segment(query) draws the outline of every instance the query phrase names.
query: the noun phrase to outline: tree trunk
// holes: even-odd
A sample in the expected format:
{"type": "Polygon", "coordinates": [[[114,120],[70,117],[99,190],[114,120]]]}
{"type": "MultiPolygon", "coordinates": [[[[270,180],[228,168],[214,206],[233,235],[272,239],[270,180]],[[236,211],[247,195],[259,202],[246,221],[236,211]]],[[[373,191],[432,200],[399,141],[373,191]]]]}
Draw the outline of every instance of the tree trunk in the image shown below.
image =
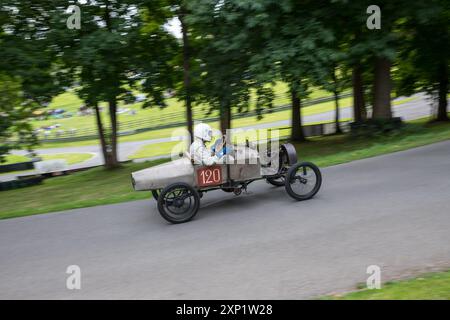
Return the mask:
{"type": "Polygon", "coordinates": [[[375,64],[374,79],[373,90],[374,94],[373,99],[373,110],[372,119],[392,119],[391,102],[391,78],[390,73],[391,65],[391,61],[386,58],[376,58],[375,64]]]}
{"type": "Polygon", "coordinates": [[[333,90],[335,105],[335,133],[340,134],[338,133],[342,133],[342,131],[340,127],[339,119],[340,119],[339,101],[338,82],[336,74],[336,68],[333,68],[332,79],[333,77],[333,84],[334,88],[333,90]]]}
{"type": "Polygon", "coordinates": [[[120,166],[118,159],[117,152],[117,134],[118,130],[117,115],[117,103],[116,98],[112,98],[109,102],[109,111],[111,126],[111,136],[110,141],[109,150],[107,150],[108,156],[109,154],[108,160],[105,164],[106,167],[110,169],[115,168],[120,166]]]}
{"type": "Polygon", "coordinates": [[[335,109],[335,133],[338,134],[342,133],[339,120],[340,119],[339,100],[339,93],[336,91],[334,91],[335,109]]]}
{"type": "Polygon", "coordinates": [[[446,63],[444,63],[439,70],[439,89],[438,96],[439,94],[438,109],[437,120],[440,121],[449,121],[449,118],[447,112],[447,107],[448,103],[447,101],[447,97],[449,86],[449,80],[448,67],[446,63]]]}
{"type": "Polygon", "coordinates": [[[227,129],[231,129],[231,107],[228,105],[226,104],[222,106],[220,114],[220,125],[222,133],[222,134],[226,134],[227,133],[227,129]]]}
{"type": "MultiPolygon", "coordinates": [[[[115,97],[108,100],[109,106],[109,113],[111,125],[111,135],[109,138],[109,143],[102,146],[104,154],[105,166],[106,168],[111,169],[119,167],[119,164],[117,156],[117,134],[118,130],[117,125],[117,102],[115,97]]],[[[110,15],[110,2],[107,0],[105,2],[105,8],[104,17],[106,26],[109,32],[112,32],[112,29],[110,15]]],[[[100,113],[97,107],[96,114],[98,110],[98,117],[97,121],[101,120],[100,113]]],[[[106,142],[105,135],[102,140],[106,142]]]]}
{"type": "Polygon", "coordinates": [[[188,32],[188,28],[185,22],[186,9],[183,6],[180,10],[179,18],[181,26],[182,33],[183,51],[183,69],[184,77],[183,81],[185,93],[185,100],[186,114],[187,128],[190,135],[191,143],[193,140],[193,119],[191,101],[191,90],[190,67],[190,52],[188,32]]]}
{"type": "Polygon", "coordinates": [[[104,128],[99,108],[97,101],[94,106],[95,113],[100,142],[105,165],[107,164],[109,159],[109,155],[107,147],[107,143],[105,135],[104,128]]]}
{"type": "Polygon", "coordinates": [[[294,141],[306,141],[305,136],[303,130],[301,116],[301,101],[299,97],[298,98],[298,93],[295,89],[291,89],[291,95],[292,117],[292,123],[291,140],[294,141]]]}
{"type": "Polygon", "coordinates": [[[352,70],[352,75],[353,97],[353,104],[354,122],[360,123],[366,119],[366,113],[364,97],[364,87],[363,83],[361,65],[356,63],[352,70]]]}

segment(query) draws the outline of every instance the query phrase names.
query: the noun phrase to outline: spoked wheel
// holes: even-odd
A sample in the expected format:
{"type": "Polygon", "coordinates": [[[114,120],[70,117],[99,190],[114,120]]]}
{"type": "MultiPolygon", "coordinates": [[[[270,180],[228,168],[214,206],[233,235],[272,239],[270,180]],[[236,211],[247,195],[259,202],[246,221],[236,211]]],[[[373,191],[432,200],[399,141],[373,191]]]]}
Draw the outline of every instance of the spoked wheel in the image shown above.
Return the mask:
{"type": "Polygon", "coordinates": [[[266,181],[270,184],[274,186],[280,187],[285,185],[285,177],[283,176],[279,176],[281,177],[273,178],[267,178],[266,181]]]}
{"type": "Polygon", "coordinates": [[[155,200],[158,201],[159,193],[160,195],[161,191],[160,189],[156,190],[151,190],[152,195],[155,200]]]}
{"type": "Polygon", "coordinates": [[[296,164],[289,169],[286,175],[285,187],[288,194],[293,198],[297,200],[306,200],[311,198],[319,191],[322,181],[321,173],[318,167],[312,163],[308,162],[304,162],[296,164]]]}
{"type": "Polygon", "coordinates": [[[198,192],[191,186],[185,183],[175,183],[164,188],[159,195],[158,200],[158,210],[163,218],[172,223],[181,223],[186,222],[193,218],[199,209],[200,203],[200,198],[198,192]]]}

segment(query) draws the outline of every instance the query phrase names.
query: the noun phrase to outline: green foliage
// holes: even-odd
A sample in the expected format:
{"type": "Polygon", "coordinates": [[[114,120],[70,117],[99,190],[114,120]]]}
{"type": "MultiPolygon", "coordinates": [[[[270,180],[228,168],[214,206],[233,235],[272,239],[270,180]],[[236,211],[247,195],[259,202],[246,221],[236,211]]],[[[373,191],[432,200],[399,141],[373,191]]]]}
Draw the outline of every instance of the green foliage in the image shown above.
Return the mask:
{"type": "Polygon", "coordinates": [[[0,9],[1,16],[0,25],[0,65],[0,71],[5,74],[20,79],[24,101],[34,107],[47,105],[53,96],[61,92],[64,82],[61,76],[61,71],[55,68],[56,53],[53,49],[54,45],[48,37],[49,29],[49,21],[53,20],[56,9],[54,1],[44,0],[30,4],[29,2],[17,0],[3,0],[0,9]]]}
{"type": "Polygon", "coordinates": [[[11,149],[25,146],[30,147],[37,142],[32,130],[32,126],[29,124],[28,119],[31,114],[31,109],[24,102],[22,94],[21,85],[18,79],[0,73],[0,162],[3,162],[4,155],[8,153],[11,149]],[[14,135],[19,139],[14,139],[15,143],[11,142],[14,135]]]}
{"type": "Polygon", "coordinates": [[[437,95],[443,76],[448,82],[450,60],[448,52],[450,51],[450,31],[449,27],[450,13],[450,5],[448,1],[434,0],[423,4],[422,10],[418,10],[405,21],[404,26],[405,31],[408,40],[404,45],[400,54],[399,67],[396,71],[397,79],[397,86],[398,94],[409,95],[418,90],[423,90],[432,95],[437,95]]]}
{"type": "Polygon", "coordinates": [[[63,90],[65,84],[61,76],[61,71],[56,66],[57,57],[47,36],[49,31],[48,22],[53,19],[54,2],[44,0],[32,5],[26,1],[12,0],[3,0],[0,6],[0,114],[1,121],[0,126],[0,157],[13,148],[30,148],[37,143],[28,120],[33,110],[48,105],[52,98],[63,90]],[[14,145],[11,140],[15,141],[14,145]]]}
{"type": "Polygon", "coordinates": [[[273,97],[272,89],[263,87],[265,81],[257,81],[255,75],[250,72],[250,62],[253,52],[244,46],[238,38],[239,25],[237,19],[234,15],[236,8],[234,2],[228,1],[221,7],[210,1],[199,0],[188,3],[190,11],[186,21],[192,27],[200,63],[198,69],[200,80],[202,84],[197,86],[198,94],[198,100],[209,103],[210,111],[219,110],[221,114],[234,107],[238,113],[247,112],[250,107],[251,89],[256,88],[257,99],[256,108],[257,112],[266,107],[270,108],[273,97]]]}
{"type": "Polygon", "coordinates": [[[140,90],[149,94],[147,104],[162,105],[162,93],[170,81],[170,74],[167,62],[170,58],[167,51],[174,48],[174,41],[162,28],[161,16],[158,20],[143,7],[146,1],[104,1],[89,2],[81,6],[82,12],[82,20],[81,29],[68,30],[63,22],[69,16],[63,13],[52,23],[50,37],[57,45],[57,49],[65,66],[71,70],[72,80],[81,85],[79,94],[89,106],[101,101],[122,100],[128,103],[134,99],[131,89],[141,84],[140,90]]]}
{"type": "MultiPolygon", "coordinates": [[[[366,26],[367,8],[372,1],[324,0],[254,0],[250,1],[234,0],[221,1],[199,0],[100,0],[79,4],[82,12],[81,30],[66,28],[67,6],[77,1],[43,0],[31,3],[21,0],[3,0],[0,7],[0,72],[20,83],[20,96],[27,112],[47,105],[53,96],[70,86],[77,85],[79,95],[88,106],[102,102],[114,102],[133,103],[136,92],[144,92],[147,98],[142,107],[158,106],[165,107],[164,91],[173,88],[180,100],[191,100],[200,106],[207,103],[211,113],[223,113],[231,108],[239,114],[248,111],[254,102],[258,119],[273,105],[275,81],[283,80],[288,85],[297,106],[310,94],[312,86],[320,86],[328,91],[339,92],[349,87],[351,70],[357,65],[363,69],[363,81],[367,102],[373,99],[373,64],[378,57],[388,58],[394,67],[398,94],[410,94],[417,90],[425,90],[433,94],[439,93],[441,103],[448,92],[449,10],[448,0],[432,0],[426,3],[418,2],[381,0],[376,3],[381,9],[381,30],[368,30],[366,26]],[[184,54],[185,44],[182,39],[176,39],[164,29],[164,23],[176,16],[185,22],[189,46],[188,68],[184,54]],[[182,80],[185,73],[190,75],[189,86],[182,80]]],[[[111,118],[105,133],[113,135],[113,125],[115,121],[111,118]]],[[[293,124],[298,127],[301,119],[295,118],[293,124]]]]}

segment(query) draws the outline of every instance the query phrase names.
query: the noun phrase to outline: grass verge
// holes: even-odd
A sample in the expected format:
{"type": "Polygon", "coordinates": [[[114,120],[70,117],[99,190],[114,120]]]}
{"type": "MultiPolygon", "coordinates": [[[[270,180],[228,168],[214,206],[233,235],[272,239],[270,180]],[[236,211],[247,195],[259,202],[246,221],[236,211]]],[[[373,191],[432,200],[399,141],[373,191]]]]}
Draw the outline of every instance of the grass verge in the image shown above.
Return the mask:
{"type": "Polygon", "coordinates": [[[9,154],[4,157],[4,162],[1,162],[0,165],[6,165],[16,163],[31,161],[30,160],[29,158],[24,156],[18,155],[9,154]]]}
{"type": "Polygon", "coordinates": [[[391,281],[384,284],[381,289],[366,289],[350,293],[340,296],[335,295],[326,297],[323,299],[352,300],[450,300],[450,269],[449,271],[443,272],[429,273],[412,279],[397,281],[391,281]]]}
{"type": "Polygon", "coordinates": [[[83,162],[87,160],[88,160],[94,156],[94,154],[88,153],[58,153],[54,154],[44,154],[39,156],[45,161],[46,160],[54,160],[61,159],[66,161],[68,165],[70,165],[83,162]]]}
{"type": "Polygon", "coordinates": [[[181,141],[175,141],[169,142],[160,143],[145,145],[142,147],[135,153],[128,157],[130,159],[137,159],[148,158],[157,156],[161,156],[171,154],[171,152],[179,153],[187,149],[185,142],[181,141]]]}
{"type": "MultiPolygon", "coordinates": [[[[21,189],[0,192],[0,218],[8,218],[62,210],[143,199],[150,197],[148,192],[133,192],[130,181],[130,173],[137,170],[164,162],[164,159],[150,162],[136,164],[130,163],[115,171],[107,171],[100,167],[66,176],[44,180],[42,185],[21,189]]],[[[441,123],[429,124],[425,120],[410,122],[403,130],[388,136],[380,136],[356,139],[346,135],[336,135],[314,138],[307,142],[296,144],[300,161],[312,161],[323,167],[402,150],[450,139],[450,123],[441,123]]]]}

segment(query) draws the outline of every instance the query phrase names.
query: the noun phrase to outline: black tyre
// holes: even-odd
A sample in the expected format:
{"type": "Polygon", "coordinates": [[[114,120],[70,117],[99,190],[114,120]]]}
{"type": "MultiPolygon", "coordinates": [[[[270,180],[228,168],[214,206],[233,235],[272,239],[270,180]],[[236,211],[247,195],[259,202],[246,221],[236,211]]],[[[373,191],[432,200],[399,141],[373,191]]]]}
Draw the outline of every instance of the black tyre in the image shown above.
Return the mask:
{"type": "Polygon", "coordinates": [[[285,185],[285,177],[283,176],[279,176],[281,177],[273,178],[267,178],[266,181],[270,184],[274,186],[280,187],[285,185]]]}
{"type": "MultiPolygon", "coordinates": [[[[288,156],[285,149],[281,147],[280,151],[279,160],[279,173],[283,174],[286,173],[286,168],[288,164],[289,160],[288,161],[288,156]]],[[[267,182],[272,185],[278,187],[285,186],[285,176],[281,176],[277,177],[271,177],[266,179],[267,182]]]]}
{"type": "Polygon", "coordinates": [[[159,195],[158,200],[158,209],[162,217],[168,221],[175,224],[190,221],[196,214],[200,205],[200,198],[198,192],[191,186],[185,183],[175,183],[164,188],[159,195]]]}
{"type": "Polygon", "coordinates": [[[151,190],[152,195],[155,200],[158,201],[159,193],[160,195],[161,191],[160,189],[156,190],[151,190]]]}
{"type": "Polygon", "coordinates": [[[319,190],[321,186],[322,180],[321,174],[319,168],[312,163],[308,162],[304,162],[293,165],[288,171],[286,175],[285,187],[288,194],[293,198],[297,200],[306,200],[312,198],[319,190]]]}

